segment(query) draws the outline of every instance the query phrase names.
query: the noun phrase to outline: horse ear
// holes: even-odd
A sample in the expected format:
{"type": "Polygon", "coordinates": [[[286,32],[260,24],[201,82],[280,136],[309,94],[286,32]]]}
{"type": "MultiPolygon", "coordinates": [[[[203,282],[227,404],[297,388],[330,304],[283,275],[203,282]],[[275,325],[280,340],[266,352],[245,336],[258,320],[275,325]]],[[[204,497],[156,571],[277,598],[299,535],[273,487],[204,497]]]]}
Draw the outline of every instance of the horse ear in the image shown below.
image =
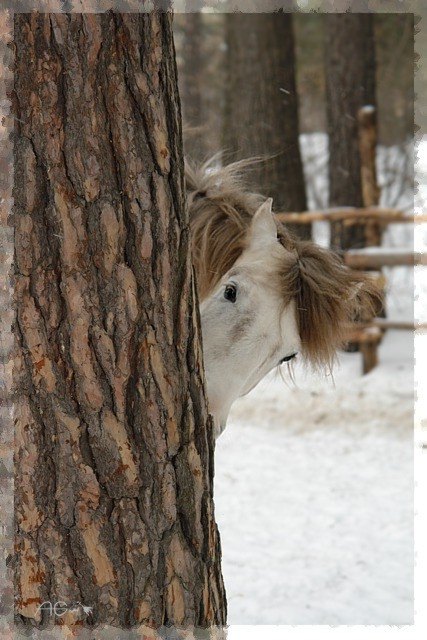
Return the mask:
{"type": "Polygon", "coordinates": [[[252,248],[262,248],[277,242],[277,228],[274,216],[272,212],[272,198],[269,198],[260,206],[252,218],[250,232],[250,241],[249,246],[252,248]]]}

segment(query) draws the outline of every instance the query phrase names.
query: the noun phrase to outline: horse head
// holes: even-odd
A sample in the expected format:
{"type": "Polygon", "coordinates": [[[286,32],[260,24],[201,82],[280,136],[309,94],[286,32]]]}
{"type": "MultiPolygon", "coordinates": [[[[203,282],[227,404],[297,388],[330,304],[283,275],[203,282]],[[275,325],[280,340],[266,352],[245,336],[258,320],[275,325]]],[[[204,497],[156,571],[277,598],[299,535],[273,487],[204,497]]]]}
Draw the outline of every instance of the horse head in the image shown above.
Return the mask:
{"type": "Polygon", "coordinates": [[[218,433],[223,429],[231,406],[238,397],[246,394],[271,370],[299,356],[315,368],[331,370],[338,349],[345,341],[349,325],[361,308],[369,308],[377,292],[369,278],[348,269],[336,254],[311,242],[296,239],[277,221],[271,209],[272,201],[245,191],[241,184],[241,164],[201,174],[200,182],[193,171],[186,185],[195,185],[189,191],[189,209],[196,279],[199,292],[204,359],[209,405],[218,433]]]}

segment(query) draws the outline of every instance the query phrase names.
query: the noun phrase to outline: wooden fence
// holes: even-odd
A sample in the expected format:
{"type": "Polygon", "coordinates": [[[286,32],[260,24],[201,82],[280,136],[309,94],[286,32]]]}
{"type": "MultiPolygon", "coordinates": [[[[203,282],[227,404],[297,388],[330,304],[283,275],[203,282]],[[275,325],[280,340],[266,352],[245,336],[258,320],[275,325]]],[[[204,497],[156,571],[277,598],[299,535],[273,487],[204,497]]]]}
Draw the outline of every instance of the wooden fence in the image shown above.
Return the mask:
{"type": "MultiPolygon", "coordinates": [[[[380,190],[377,182],[375,157],[377,140],[375,110],[371,107],[363,107],[358,113],[359,135],[359,148],[361,164],[361,177],[364,208],[338,207],[322,210],[299,212],[280,212],[275,215],[284,224],[288,223],[305,225],[323,221],[330,223],[340,222],[345,226],[366,224],[367,247],[362,249],[352,249],[340,252],[345,264],[352,269],[372,271],[381,271],[383,267],[427,265],[427,254],[411,251],[407,247],[395,248],[381,247],[382,231],[390,224],[422,224],[427,222],[427,213],[410,215],[398,209],[379,206],[380,190]]],[[[427,323],[417,324],[412,321],[395,321],[384,318],[374,318],[369,322],[357,323],[349,327],[348,342],[356,342],[363,357],[363,372],[367,373],[378,364],[378,348],[385,330],[427,330],[427,323]]]]}

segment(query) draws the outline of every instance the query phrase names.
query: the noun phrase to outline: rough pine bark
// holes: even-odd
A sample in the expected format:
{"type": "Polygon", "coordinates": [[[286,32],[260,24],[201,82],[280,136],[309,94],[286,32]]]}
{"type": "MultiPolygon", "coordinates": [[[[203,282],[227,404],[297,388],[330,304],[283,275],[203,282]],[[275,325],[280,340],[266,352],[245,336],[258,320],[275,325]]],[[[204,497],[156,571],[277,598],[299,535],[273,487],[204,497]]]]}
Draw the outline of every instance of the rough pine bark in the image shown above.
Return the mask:
{"type": "MultiPolygon", "coordinates": [[[[327,112],[329,143],[329,206],[349,206],[360,207],[364,206],[362,190],[358,127],[358,110],[365,105],[376,106],[375,89],[375,46],[372,14],[339,13],[326,15],[326,80],[327,112]]],[[[331,243],[334,248],[365,247],[365,229],[363,225],[345,226],[341,223],[333,223],[331,231],[331,243]]]]}
{"type": "Polygon", "coordinates": [[[118,627],[205,626],[225,624],[226,606],[220,567],[220,546],[213,508],[213,430],[206,408],[198,316],[189,252],[188,225],[184,205],[180,116],[170,14],[119,14],[16,14],[14,38],[16,59],[14,93],[16,108],[14,212],[15,227],[16,377],[16,621],[25,626],[43,626],[54,622],[47,611],[37,609],[42,602],[80,603],[93,607],[92,615],[69,611],[59,620],[63,624],[106,624],[118,627]]]}
{"type": "MultiPolygon", "coordinates": [[[[299,145],[298,102],[295,75],[295,61],[292,13],[270,13],[226,14],[227,69],[224,114],[223,146],[227,154],[236,159],[258,156],[270,157],[267,161],[260,163],[253,168],[253,186],[258,191],[272,197],[276,211],[301,212],[307,209],[304,179],[299,145]]],[[[294,226],[300,236],[310,237],[310,225],[294,226]]]]}

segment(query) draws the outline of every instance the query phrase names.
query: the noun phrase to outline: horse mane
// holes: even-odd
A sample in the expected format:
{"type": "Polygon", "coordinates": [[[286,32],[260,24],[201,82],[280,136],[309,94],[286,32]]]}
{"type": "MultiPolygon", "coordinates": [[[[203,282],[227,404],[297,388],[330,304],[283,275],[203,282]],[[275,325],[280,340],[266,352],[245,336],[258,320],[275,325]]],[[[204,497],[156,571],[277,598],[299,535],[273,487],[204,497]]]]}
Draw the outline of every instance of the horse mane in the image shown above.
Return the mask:
{"type": "MultiPolygon", "coordinates": [[[[303,356],[316,368],[331,368],[336,356],[337,349],[345,344],[349,326],[356,318],[366,319],[373,316],[373,310],[379,298],[379,292],[370,277],[351,270],[345,266],[337,254],[310,241],[302,241],[277,220],[278,240],[287,251],[278,270],[277,284],[285,306],[294,300],[303,356]]],[[[185,173],[188,209],[192,239],[192,251],[199,296],[202,301],[213,290],[223,276],[238,259],[247,245],[248,233],[253,215],[266,197],[249,192],[245,186],[245,172],[257,159],[239,161],[223,167],[219,166],[219,156],[215,157],[198,167],[186,161],[185,173]]]]}
{"type": "Polygon", "coordinates": [[[193,263],[195,267],[199,296],[202,301],[212,290],[239,257],[246,245],[247,234],[252,217],[265,198],[258,194],[250,193],[245,187],[245,172],[256,160],[245,160],[229,164],[223,167],[219,166],[219,155],[215,155],[209,160],[198,167],[186,159],[185,168],[185,177],[190,226],[191,230],[193,263]]]}

